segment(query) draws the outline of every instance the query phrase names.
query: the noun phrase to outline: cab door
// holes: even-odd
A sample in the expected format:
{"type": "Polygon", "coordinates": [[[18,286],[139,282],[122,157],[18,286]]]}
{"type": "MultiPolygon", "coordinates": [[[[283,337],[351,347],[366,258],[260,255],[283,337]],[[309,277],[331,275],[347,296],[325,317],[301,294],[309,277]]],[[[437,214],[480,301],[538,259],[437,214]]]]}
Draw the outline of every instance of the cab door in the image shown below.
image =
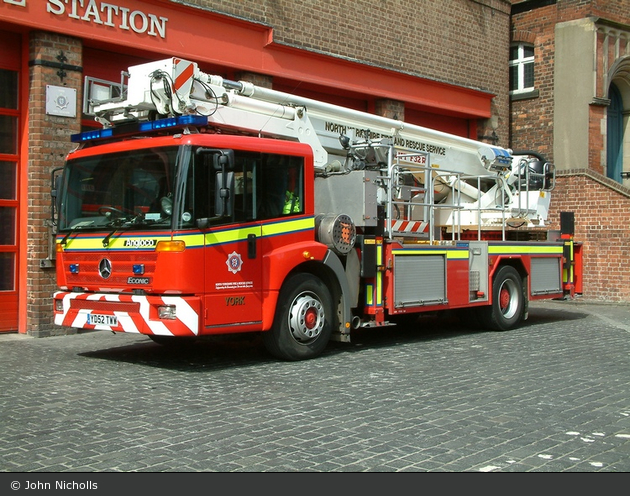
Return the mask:
{"type": "Polygon", "coordinates": [[[233,332],[261,329],[263,310],[263,298],[270,289],[268,268],[263,264],[270,252],[286,243],[294,229],[291,221],[304,216],[304,155],[292,154],[234,151],[230,171],[215,163],[213,172],[208,179],[208,191],[213,192],[208,206],[209,226],[205,236],[206,294],[206,332],[211,333],[213,328],[224,327],[216,332],[226,332],[225,326],[232,326],[233,332]],[[211,222],[219,222],[216,227],[211,222]]]}
{"type": "Polygon", "coordinates": [[[208,227],[204,232],[205,268],[205,333],[224,332],[228,325],[235,332],[259,328],[262,321],[262,297],[263,287],[261,242],[262,222],[259,218],[257,192],[259,188],[256,184],[260,166],[260,153],[238,152],[230,159],[230,165],[217,165],[216,160],[207,178],[207,190],[213,193],[207,196],[208,227]]]}
{"type": "Polygon", "coordinates": [[[208,331],[221,326],[239,326],[244,327],[261,324],[262,318],[262,257],[259,250],[261,231],[261,226],[256,224],[238,227],[230,226],[223,229],[212,229],[205,235],[206,267],[206,309],[205,324],[208,331]]]}

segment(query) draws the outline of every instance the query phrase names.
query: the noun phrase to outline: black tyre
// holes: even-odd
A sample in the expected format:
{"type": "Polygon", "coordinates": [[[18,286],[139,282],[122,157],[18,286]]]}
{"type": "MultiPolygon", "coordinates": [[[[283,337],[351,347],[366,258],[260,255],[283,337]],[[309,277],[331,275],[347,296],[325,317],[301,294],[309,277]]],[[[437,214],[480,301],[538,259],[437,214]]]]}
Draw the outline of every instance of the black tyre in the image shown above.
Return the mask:
{"type": "Polygon", "coordinates": [[[286,281],[280,292],[273,325],[269,331],[262,333],[263,342],[268,351],[277,358],[288,360],[301,360],[316,357],[324,350],[330,338],[333,326],[333,310],[332,299],[328,290],[321,280],[310,274],[297,274],[286,281]]]}
{"type": "Polygon", "coordinates": [[[491,306],[478,308],[478,317],[483,328],[498,331],[506,331],[516,326],[521,320],[523,316],[524,302],[525,297],[524,295],[521,278],[516,269],[510,266],[503,266],[497,272],[493,280],[493,302],[491,306]]]}

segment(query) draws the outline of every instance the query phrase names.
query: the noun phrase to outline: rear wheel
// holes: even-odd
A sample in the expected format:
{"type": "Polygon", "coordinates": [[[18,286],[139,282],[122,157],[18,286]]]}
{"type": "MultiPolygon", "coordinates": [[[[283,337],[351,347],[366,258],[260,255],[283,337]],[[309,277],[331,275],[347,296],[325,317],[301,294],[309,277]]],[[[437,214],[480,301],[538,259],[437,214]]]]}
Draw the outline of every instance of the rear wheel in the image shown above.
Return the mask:
{"type": "Polygon", "coordinates": [[[270,330],[262,334],[264,344],[268,351],[276,357],[288,360],[299,360],[312,358],[320,354],[325,348],[330,338],[333,325],[333,310],[332,299],[328,290],[321,280],[310,274],[297,274],[286,281],[280,292],[273,325],[270,330]]]}
{"type": "Polygon", "coordinates": [[[503,331],[511,329],[519,323],[522,318],[523,314],[525,296],[524,295],[521,278],[516,269],[510,266],[503,266],[496,272],[493,282],[493,302],[491,306],[478,308],[478,316],[480,321],[484,328],[492,330],[503,331]]]}

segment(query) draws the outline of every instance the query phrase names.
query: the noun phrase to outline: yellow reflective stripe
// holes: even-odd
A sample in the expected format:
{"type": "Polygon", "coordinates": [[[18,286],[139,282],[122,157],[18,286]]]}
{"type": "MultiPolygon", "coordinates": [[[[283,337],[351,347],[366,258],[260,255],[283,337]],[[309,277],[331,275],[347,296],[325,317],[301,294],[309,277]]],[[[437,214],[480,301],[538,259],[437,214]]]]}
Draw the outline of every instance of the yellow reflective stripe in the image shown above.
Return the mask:
{"type": "Polygon", "coordinates": [[[315,227],[315,221],[314,217],[310,217],[306,218],[294,219],[285,221],[262,224],[262,236],[271,236],[304,230],[311,229],[315,227]]]}
{"type": "Polygon", "coordinates": [[[366,287],[366,304],[370,306],[374,304],[373,295],[373,285],[371,284],[367,284],[366,287]]]}
{"type": "MultiPolygon", "coordinates": [[[[159,241],[172,239],[170,236],[165,236],[161,233],[156,235],[136,236],[119,236],[115,234],[108,239],[107,249],[132,250],[154,250],[159,241]]],[[[74,250],[104,250],[103,241],[106,237],[108,233],[100,233],[94,236],[85,237],[71,236],[67,239],[63,250],[71,251],[74,250]]],[[[57,238],[56,243],[61,245],[61,239],[57,238]]]]}
{"type": "Polygon", "coordinates": [[[568,241],[563,244],[569,248],[569,258],[568,263],[569,261],[568,269],[563,266],[563,283],[572,283],[574,279],[574,270],[573,266],[574,256],[574,245],[572,241],[568,241]]]}
{"type": "MultiPolygon", "coordinates": [[[[488,250],[490,255],[510,254],[531,255],[558,255],[563,253],[563,247],[558,245],[543,245],[539,246],[533,245],[489,245],[488,250]]],[[[454,250],[448,249],[415,249],[406,249],[392,250],[393,255],[446,255],[448,260],[463,260],[469,258],[469,249],[463,249],[454,250]]]]}
{"type": "Polygon", "coordinates": [[[205,240],[207,245],[220,244],[247,240],[248,234],[262,235],[263,237],[280,235],[303,230],[314,229],[315,221],[313,217],[277,222],[273,222],[257,226],[257,225],[244,228],[230,229],[222,231],[216,231],[205,235],[205,240]]]}
{"type": "Polygon", "coordinates": [[[447,260],[467,260],[469,257],[469,251],[466,249],[457,250],[437,249],[412,249],[406,250],[392,250],[392,253],[397,256],[406,255],[446,255],[447,260]]]}
{"type": "Polygon", "coordinates": [[[99,237],[99,239],[89,238],[85,238],[69,237],[66,241],[65,245],[66,246],[62,245],[64,250],[78,250],[97,249],[95,248],[103,249],[102,241],[105,237],[105,235],[99,237]]]}
{"type": "Polygon", "coordinates": [[[246,241],[249,234],[259,235],[260,231],[260,226],[250,226],[252,227],[233,229],[222,231],[216,231],[205,234],[205,241],[206,245],[211,245],[242,241],[246,241]]]}
{"type": "MultiPolygon", "coordinates": [[[[254,225],[248,227],[219,230],[204,234],[198,231],[190,233],[180,232],[171,237],[170,233],[162,231],[158,233],[140,236],[120,235],[116,232],[109,240],[108,249],[154,249],[158,241],[171,239],[184,241],[189,248],[243,241],[247,240],[248,235],[252,234],[266,236],[274,236],[304,230],[313,229],[315,224],[315,217],[310,217],[272,222],[260,226],[254,225]],[[154,240],[153,246],[142,245],[147,240],[154,240]]],[[[91,236],[71,236],[67,239],[63,250],[103,250],[102,242],[108,233],[99,233],[91,236]]],[[[56,243],[60,244],[62,237],[57,238],[56,243]]]]}
{"type": "Polygon", "coordinates": [[[489,245],[488,250],[490,255],[508,254],[537,255],[558,255],[563,253],[563,245],[544,245],[540,246],[524,245],[511,245],[505,246],[489,245]]]}
{"type": "Polygon", "coordinates": [[[187,234],[179,233],[173,236],[173,240],[183,241],[186,245],[187,248],[203,247],[204,243],[204,235],[198,232],[193,234],[187,234]]]}
{"type": "Polygon", "coordinates": [[[378,271],[376,275],[376,305],[378,306],[382,305],[383,300],[382,299],[382,280],[383,276],[381,271],[378,271]]]}

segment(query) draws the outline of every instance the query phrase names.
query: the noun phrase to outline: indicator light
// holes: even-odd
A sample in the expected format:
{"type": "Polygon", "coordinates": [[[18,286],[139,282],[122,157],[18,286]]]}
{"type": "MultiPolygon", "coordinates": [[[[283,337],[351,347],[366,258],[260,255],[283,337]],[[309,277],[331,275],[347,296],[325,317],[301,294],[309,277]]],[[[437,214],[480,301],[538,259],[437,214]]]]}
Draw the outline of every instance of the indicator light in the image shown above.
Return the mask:
{"type": "Polygon", "coordinates": [[[180,240],[176,240],[172,241],[159,241],[156,247],[156,252],[183,252],[186,247],[185,242],[180,240]]]}

